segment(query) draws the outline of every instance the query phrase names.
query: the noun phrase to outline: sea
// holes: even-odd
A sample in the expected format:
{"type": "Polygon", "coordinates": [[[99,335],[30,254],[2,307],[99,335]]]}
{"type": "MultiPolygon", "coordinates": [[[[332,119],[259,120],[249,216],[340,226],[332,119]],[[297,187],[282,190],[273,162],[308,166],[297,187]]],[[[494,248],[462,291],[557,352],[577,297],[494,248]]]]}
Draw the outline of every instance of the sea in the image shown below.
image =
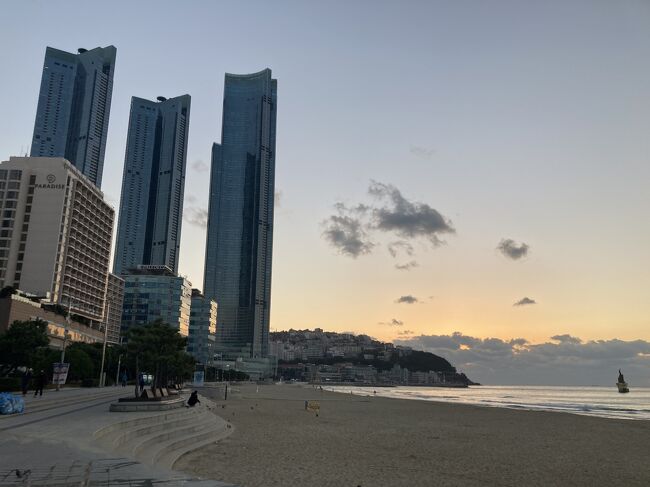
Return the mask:
{"type": "Polygon", "coordinates": [[[323,389],[365,396],[377,396],[393,398],[467,404],[479,406],[568,413],[608,418],[638,420],[650,420],[650,388],[631,388],[629,393],[624,394],[618,393],[616,387],[587,386],[583,387],[549,386],[471,386],[467,388],[417,387],[400,386],[392,387],[378,387],[328,386],[323,389]]]}

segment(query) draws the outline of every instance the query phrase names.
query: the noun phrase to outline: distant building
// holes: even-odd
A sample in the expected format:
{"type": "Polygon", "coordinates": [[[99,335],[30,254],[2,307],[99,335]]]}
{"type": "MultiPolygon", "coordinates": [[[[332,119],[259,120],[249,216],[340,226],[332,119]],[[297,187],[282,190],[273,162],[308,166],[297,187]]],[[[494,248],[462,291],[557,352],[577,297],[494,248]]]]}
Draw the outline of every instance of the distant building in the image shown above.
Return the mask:
{"type": "Polygon", "coordinates": [[[132,327],[141,325],[160,320],[178,330],[181,335],[188,336],[189,328],[191,300],[191,283],[184,277],[178,276],[167,266],[150,266],[142,265],[128,271],[124,276],[124,298],[122,314],[122,333],[125,334],[132,327]]]}
{"type": "Polygon", "coordinates": [[[31,157],[64,157],[76,167],[98,188],[101,184],[112,94],[116,52],[115,46],[88,50],[81,49],[75,54],[47,47],[45,56],[31,150],[31,157]]]}
{"type": "Polygon", "coordinates": [[[257,73],[245,75],[226,74],[225,79],[221,144],[213,144],[204,282],[204,294],[218,302],[217,347],[226,354],[265,358],[268,354],[274,202],[277,84],[269,68],[257,73]]]}
{"type": "Polygon", "coordinates": [[[190,109],[190,95],[185,95],[174,98],[159,97],[158,102],[132,97],[120,205],[120,210],[113,273],[120,275],[139,265],[158,265],[167,266],[177,273],[180,247],[190,109]]]}
{"type": "Polygon", "coordinates": [[[124,295],[124,279],[109,272],[106,299],[106,308],[104,316],[106,326],[108,327],[107,334],[107,343],[120,344],[121,324],[124,295]]]}
{"type": "Polygon", "coordinates": [[[217,304],[214,300],[206,298],[198,289],[192,289],[190,317],[187,352],[194,356],[197,362],[208,365],[212,365],[214,358],[214,351],[216,328],[218,312],[217,308],[217,304]]]}
{"type": "Polygon", "coordinates": [[[70,309],[73,313],[99,323],[103,321],[114,215],[114,209],[104,201],[103,193],[64,158],[12,157],[0,165],[0,208],[2,212],[2,227],[0,231],[0,287],[9,286],[46,299],[50,302],[70,309]]]}

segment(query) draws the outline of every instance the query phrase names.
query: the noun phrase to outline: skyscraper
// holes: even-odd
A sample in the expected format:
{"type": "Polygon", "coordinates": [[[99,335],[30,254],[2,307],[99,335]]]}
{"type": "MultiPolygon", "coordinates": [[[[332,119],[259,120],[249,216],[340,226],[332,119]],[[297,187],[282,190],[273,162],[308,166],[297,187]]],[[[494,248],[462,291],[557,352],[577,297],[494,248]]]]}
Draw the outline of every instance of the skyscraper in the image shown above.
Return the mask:
{"type": "Polygon", "coordinates": [[[158,102],[132,97],[120,206],[119,221],[113,272],[119,276],[129,269],[141,265],[165,265],[177,273],[180,241],[186,166],[186,158],[191,98],[188,94],[173,98],[158,97],[158,102]]]}
{"type": "Polygon", "coordinates": [[[116,50],[114,46],[89,50],[79,49],[77,55],[49,47],[46,50],[31,150],[31,157],[65,157],[97,186],[101,187],[102,176],[112,92],[116,50]]]}
{"type": "Polygon", "coordinates": [[[270,310],[274,191],[277,84],[269,68],[257,73],[246,75],[226,74],[225,79],[221,144],[213,144],[204,282],[204,295],[218,302],[216,348],[227,353],[263,357],[268,354],[269,314],[270,310]]]}

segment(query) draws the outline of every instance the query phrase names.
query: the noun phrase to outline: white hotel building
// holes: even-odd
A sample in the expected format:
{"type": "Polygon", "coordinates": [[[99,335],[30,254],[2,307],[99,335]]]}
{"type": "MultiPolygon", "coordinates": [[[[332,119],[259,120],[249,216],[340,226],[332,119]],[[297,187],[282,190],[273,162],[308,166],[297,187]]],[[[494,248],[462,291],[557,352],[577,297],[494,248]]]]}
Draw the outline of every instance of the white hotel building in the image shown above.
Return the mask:
{"type": "Polygon", "coordinates": [[[28,157],[12,157],[0,165],[0,287],[11,286],[24,292],[40,296],[94,322],[102,322],[104,314],[114,214],[113,208],[104,202],[103,193],[69,162],[62,158],[28,157]]]}

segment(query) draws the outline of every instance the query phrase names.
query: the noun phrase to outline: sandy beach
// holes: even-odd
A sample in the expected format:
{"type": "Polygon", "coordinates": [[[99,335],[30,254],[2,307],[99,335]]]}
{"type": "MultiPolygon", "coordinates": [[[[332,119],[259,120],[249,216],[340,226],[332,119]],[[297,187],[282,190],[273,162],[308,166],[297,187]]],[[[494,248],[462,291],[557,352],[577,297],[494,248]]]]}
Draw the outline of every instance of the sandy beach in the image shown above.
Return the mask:
{"type": "Polygon", "coordinates": [[[182,457],[174,468],[209,478],[236,483],[243,487],[282,486],[463,486],[467,485],[514,486],[579,486],[650,486],[650,422],[602,419],[561,413],[534,412],[421,401],[365,397],[322,391],[295,385],[262,385],[236,385],[227,401],[217,401],[220,414],[236,427],[231,437],[182,457]],[[320,415],[304,410],[304,400],[320,400],[320,415]]]}

